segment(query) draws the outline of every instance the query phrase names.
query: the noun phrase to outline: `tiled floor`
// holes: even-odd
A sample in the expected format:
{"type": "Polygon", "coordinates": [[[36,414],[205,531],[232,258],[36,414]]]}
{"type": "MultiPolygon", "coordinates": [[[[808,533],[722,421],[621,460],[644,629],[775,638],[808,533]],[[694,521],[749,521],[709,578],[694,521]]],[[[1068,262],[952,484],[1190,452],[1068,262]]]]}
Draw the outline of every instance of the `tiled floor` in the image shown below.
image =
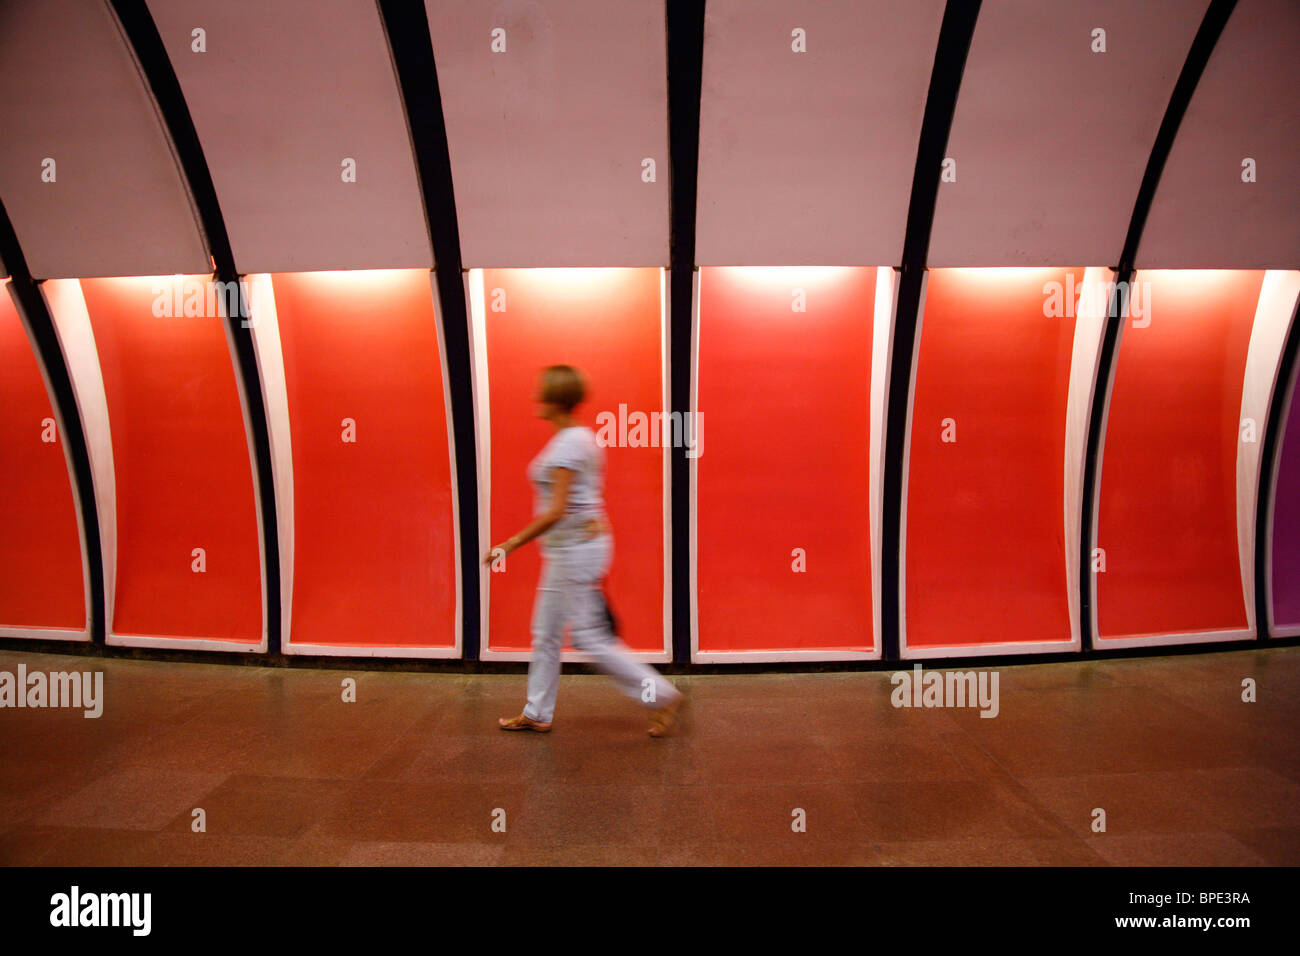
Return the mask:
{"type": "Polygon", "coordinates": [[[0,671],[104,669],[105,706],[98,720],[70,710],[0,709],[0,864],[780,864],[1231,865],[1300,864],[1300,647],[1199,655],[1001,667],[999,715],[986,720],[970,709],[895,709],[889,672],[676,677],[693,699],[693,721],[679,738],[652,740],[639,709],[598,675],[565,676],[553,734],[503,734],[495,719],[519,711],[525,678],[277,668],[97,659],[0,651],[0,671]],[[357,681],[357,703],[342,702],[341,681],[357,681]],[[1242,680],[1258,684],[1258,702],[1242,702],[1242,680]],[[192,832],[195,808],[206,814],[206,832],[192,832]],[[1096,808],[1105,810],[1106,832],[1092,832],[1096,808]],[[806,833],[792,828],[797,809],[805,812],[806,833]]]}

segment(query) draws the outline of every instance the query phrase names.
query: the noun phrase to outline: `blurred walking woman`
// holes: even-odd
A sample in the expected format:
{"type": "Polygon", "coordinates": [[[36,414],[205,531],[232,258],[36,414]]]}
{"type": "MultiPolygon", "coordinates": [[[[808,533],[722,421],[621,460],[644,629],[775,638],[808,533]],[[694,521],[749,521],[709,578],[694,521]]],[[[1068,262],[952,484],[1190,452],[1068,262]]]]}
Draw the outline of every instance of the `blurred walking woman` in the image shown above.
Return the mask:
{"type": "Polygon", "coordinates": [[[597,668],[614,678],[626,695],[641,700],[651,697],[651,736],[664,736],[674,727],[685,697],[652,668],[638,661],[612,632],[604,601],[602,584],[612,559],[613,541],[603,502],[603,451],[590,428],[579,425],[571,413],[585,397],[585,384],[577,370],[564,364],[543,369],[537,394],[538,416],[550,422],[557,431],[529,466],[527,475],[536,492],[535,518],[528,526],[487,553],[483,560],[490,563],[500,552],[509,553],[538,537],[544,560],[531,623],[532,653],[528,674],[527,703],[520,715],[498,721],[503,730],[547,732],[551,729],[561,666],[560,658],[566,622],[575,647],[590,654],[597,668]],[[644,694],[652,686],[654,695],[644,694]]]}

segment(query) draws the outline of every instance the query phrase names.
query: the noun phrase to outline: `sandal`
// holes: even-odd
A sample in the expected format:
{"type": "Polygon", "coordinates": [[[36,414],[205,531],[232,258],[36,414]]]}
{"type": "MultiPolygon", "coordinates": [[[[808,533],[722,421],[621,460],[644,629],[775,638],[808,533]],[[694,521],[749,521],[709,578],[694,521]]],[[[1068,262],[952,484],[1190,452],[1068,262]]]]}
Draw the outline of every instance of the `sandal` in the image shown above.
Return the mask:
{"type": "Polygon", "coordinates": [[[673,701],[662,708],[654,710],[651,715],[652,724],[648,732],[650,736],[658,738],[668,736],[678,724],[687,702],[687,696],[680,692],[673,701]]]}
{"type": "Polygon", "coordinates": [[[533,731],[539,733],[548,733],[553,725],[549,722],[545,723],[533,720],[522,713],[512,718],[499,718],[499,725],[502,730],[511,731],[533,731]]]}

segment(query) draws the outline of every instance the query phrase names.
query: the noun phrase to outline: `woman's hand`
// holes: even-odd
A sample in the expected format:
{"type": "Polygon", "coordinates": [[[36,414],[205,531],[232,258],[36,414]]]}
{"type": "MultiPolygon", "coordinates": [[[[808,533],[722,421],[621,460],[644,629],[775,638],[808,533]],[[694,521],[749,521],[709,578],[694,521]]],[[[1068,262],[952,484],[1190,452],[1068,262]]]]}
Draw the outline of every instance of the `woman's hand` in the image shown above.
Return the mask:
{"type": "Polygon", "coordinates": [[[483,562],[488,565],[499,556],[507,555],[518,548],[519,544],[516,537],[511,537],[504,542],[493,547],[484,555],[483,562]]]}

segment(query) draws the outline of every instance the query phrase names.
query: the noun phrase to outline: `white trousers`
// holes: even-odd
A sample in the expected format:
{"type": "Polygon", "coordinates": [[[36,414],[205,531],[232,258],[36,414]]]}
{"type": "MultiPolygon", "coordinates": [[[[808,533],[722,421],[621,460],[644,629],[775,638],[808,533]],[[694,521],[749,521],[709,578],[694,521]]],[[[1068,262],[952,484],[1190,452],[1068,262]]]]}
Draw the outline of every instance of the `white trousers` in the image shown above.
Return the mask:
{"type": "Polygon", "coordinates": [[[523,713],[533,721],[552,722],[558,689],[565,624],[568,624],[574,647],[590,655],[594,666],[614,679],[624,693],[656,708],[667,704],[680,693],[655,670],[634,658],[628,648],[610,630],[600,587],[612,560],[613,538],[607,532],[587,541],[546,551],[531,624],[532,652],[528,674],[527,703],[523,713]],[[654,688],[652,700],[647,700],[649,687],[654,688]]]}

